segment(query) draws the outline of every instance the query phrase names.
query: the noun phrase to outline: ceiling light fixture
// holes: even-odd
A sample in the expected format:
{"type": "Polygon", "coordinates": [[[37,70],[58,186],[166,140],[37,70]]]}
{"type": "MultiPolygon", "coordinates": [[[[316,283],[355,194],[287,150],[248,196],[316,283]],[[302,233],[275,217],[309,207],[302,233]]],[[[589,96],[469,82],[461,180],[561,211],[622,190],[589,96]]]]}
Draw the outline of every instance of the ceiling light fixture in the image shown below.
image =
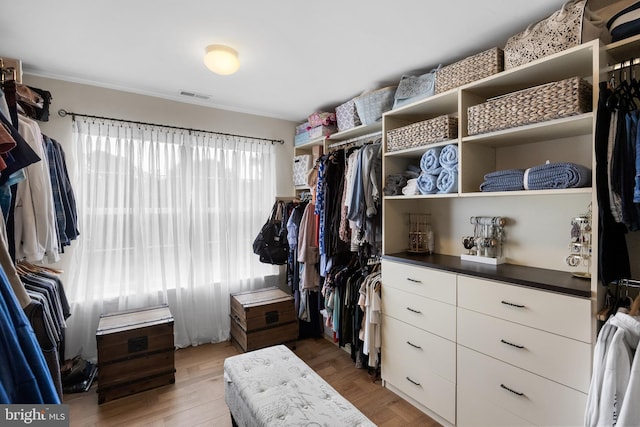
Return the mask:
{"type": "Polygon", "coordinates": [[[222,75],[229,75],[235,73],[239,68],[240,64],[237,51],[227,46],[221,45],[210,45],[206,47],[204,61],[205,65],[213,72],[222,75]]]}

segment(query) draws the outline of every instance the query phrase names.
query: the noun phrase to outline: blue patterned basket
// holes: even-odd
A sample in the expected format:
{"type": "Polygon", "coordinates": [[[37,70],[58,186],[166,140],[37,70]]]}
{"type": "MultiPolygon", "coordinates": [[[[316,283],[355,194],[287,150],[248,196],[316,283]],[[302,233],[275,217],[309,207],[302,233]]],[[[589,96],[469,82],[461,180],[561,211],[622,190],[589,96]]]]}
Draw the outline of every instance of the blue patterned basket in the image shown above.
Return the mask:
{"type": "Polygon", "coordinates": [[[354,99],[358,115],[362,124],[365,125],[373,124],[381,119],[384,112],[391,110],[394,101],[394,97],[397,86],[389,86],[359,96],[354,99]]]}

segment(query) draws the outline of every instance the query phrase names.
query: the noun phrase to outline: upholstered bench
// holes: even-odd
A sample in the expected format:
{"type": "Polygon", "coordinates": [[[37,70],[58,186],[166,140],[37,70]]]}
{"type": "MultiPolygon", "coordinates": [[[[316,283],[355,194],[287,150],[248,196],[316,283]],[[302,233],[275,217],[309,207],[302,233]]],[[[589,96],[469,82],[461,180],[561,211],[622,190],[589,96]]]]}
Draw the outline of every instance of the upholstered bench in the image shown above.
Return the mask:
{"type": "Polygon", "coordinates": [[[288,348],[282,344],[226,358],[224,363],[225,399],[235,425],[242,427],[273,426],[322,426],[335,427],[376,426],[371,421],[327,383],[288,348]]]}

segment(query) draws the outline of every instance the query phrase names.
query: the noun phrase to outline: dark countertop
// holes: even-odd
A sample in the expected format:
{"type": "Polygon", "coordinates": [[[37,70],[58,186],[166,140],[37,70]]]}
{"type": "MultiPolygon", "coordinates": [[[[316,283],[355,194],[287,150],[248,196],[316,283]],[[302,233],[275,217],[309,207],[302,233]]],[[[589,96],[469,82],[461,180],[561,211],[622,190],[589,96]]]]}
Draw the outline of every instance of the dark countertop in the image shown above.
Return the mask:
{"type": "Polygon", "coordinates": [[[551,291],[577,297],[590,298],[591,294],[591,281],[587,279],[576,278],[569,272],[508,264],[494,265],[462,260],[457,256],[437,254],[415,254],[405,252],[385,255],[381,258],[393,261],[404,262],[410,264],[442,270],[519,285],[538,289],[551,291]]]}

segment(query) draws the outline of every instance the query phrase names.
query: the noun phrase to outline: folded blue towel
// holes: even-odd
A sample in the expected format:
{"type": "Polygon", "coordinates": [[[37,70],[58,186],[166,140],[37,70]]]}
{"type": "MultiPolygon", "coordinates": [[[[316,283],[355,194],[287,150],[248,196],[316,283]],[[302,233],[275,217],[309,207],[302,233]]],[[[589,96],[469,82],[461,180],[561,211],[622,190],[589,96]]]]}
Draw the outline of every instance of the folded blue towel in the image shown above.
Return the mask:
{"type": "Polygon", "coordinates": [[[453,169],[443,169],[438,176],[436,184],[437,185],[438,193],[440,194],[457,192],[458,188],[458,172],[457,167],[453,169]]]}
{"type": "Polygon", "coordinates": [[[447,169],[451,169],[457,166],[458,162],[458,148],[456,144],[450,144],[445,146],[444,146],[439,156],[439,161],[442,167],[447,169]]]}
{"type": "Polygon", "coordinates": [[[572,188],[585,187],[591,185],[591,169],[578,164],[565,162],[559,163],[549,163],[533,167],[528,170],[528,175],[525,179],[525,188],[531,190],[572,188]]]}
{"type": "Polygon", "coordinates": [[[489,173],[484,176],[485,181],[480,186],[480,190],[485,192],[500,191],[511,191],[524,190],[524,169],[512,169],[508,170],[503,170],[489,173]]]}
{"type": "Polygon", "coordinates": [[[439,161],[439,157],[443,147],[436,147],[428,150],[422,155],[420,163],[420,167],[422,172],[433,175],[438,175],[442,169],[439,161]]]}
{"type": "Polygon", "coordinates": [[[435,194],[438,189],[436,184],[438,176],[425,173],[422,173],[418,178],[417,185],[419,192],[424,195],[427,194],[435,194]]]}

